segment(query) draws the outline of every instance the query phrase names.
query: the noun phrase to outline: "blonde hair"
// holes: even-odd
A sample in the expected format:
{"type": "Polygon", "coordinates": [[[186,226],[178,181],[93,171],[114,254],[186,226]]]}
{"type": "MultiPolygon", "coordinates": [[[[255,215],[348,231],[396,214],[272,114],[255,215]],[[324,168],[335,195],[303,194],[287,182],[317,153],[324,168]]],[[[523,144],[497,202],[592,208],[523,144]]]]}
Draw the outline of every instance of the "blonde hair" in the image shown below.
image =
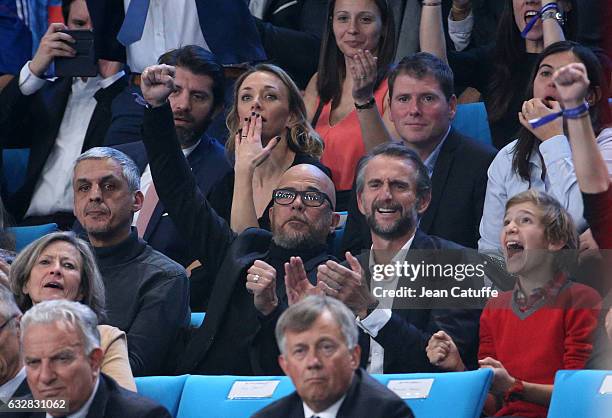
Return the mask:
{"type": "Polygon", "coordinates": [[[505,206],[505,212],[511,207],[523,203],[531,203],[539,210],[540,214],[539,219],[543,226],[546,239],[550,242],[555,243],[565,243],[563,247],[563,251],[558,251],[555,259],[555,263],[558,268],[565,271],[572,267],[577,258],[577,250],[579,241],[577,231],[571,215],[567,211],[555,198],[544,192],[530,189],[514,196],[508,200],[505,206]]]}
{"type": "Polygon", "coordinates": [[[274,75],[284,84],[288,91],[289,107],[289,111],[294,121],[289,128],[288,143],[289,149],[297,153],[304,153],[318,159],[322,154],[324,146],[323,142],[319,136],[314,130],[307,118],[306,108],[298,88],[294,82],[286,72],[277,66],[269,64],[258,64],[245,72],[237,79],[234,89],[234,103],[227,117],[226,123],[229,131],[229,136],[226,144],[226,148],[228,152],[233,154],[235,149],[235,136],[239,132],[241,125],[237,110],[238,102],[238,94],[241,86],[245,79],[250,75],[257,72],[266,72],[274,75]]]}

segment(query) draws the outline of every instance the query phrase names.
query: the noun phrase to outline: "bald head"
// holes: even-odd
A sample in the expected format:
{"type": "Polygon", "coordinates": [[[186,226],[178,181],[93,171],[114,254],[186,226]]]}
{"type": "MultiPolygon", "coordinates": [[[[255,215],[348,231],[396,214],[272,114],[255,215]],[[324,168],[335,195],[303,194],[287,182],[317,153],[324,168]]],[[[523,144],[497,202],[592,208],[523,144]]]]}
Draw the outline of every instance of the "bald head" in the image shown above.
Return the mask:
{"type": "Polygon", "coordinates": [[[324,172],[314,165],[308,164],[300,164],[291,167],[281,176],[277,188],[295,188],[299,190],[306,190],[309,188],[314,188],[326,194],[332,202],[335,209],[336,201],[335,189],[332,180],[324,172]],[[301,187],[296,187],[301,185],[301,187]]]}

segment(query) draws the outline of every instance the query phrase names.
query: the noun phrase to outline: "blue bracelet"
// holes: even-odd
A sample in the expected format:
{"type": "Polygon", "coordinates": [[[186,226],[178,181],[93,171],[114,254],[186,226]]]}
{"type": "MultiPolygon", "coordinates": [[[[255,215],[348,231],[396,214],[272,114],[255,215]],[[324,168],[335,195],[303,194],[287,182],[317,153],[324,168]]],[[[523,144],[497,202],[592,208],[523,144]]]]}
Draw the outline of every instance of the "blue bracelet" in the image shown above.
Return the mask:
{"type": "Polygon", "coordinates": [[[556,3],[550,3],[546,5],[528,22],[528,23],[521,33],[521,36],[525,39],[528,33],[542,16],[544,12],[548,11],[549,10],[554,9],[558,11],[558,7],[556,3]]]}
{"type": "Polygon", "coordinates": [[[581,117],[589,110],[589,106],[586,101],[575,108],[567,109],[551,114],[545,116],[540,118],[532,119],[528,121],[532,128],[537,128],[551,122],[556,119],[562,116],[569,119],[576,119],[581,117]]]}

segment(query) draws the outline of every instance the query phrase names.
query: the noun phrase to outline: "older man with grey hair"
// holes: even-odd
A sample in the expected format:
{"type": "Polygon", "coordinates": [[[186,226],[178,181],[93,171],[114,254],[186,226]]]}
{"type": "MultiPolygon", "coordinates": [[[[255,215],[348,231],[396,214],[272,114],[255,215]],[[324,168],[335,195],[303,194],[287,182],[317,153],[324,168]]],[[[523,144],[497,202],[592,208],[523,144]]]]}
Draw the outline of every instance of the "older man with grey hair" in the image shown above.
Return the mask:
{"type": "Polygon", "coordinates": [[[276,336],[280,351],[279,363],[284,372],[290,377],[297,391],[273,403],[254,415],[255,418],[271,417],[327,417],[374,418],[413,417],[411,410],[401,399],[359,368],[359,362],[361,350],[357,343],[358,332],[353,313],[340,301],[326,296],[310,296],[287,309],[280,317],[276,326],[276,336]]]}
{"type": "Polygon", "coordinates": [[[73,180],[74,198],[74,213],[85,231],[95,253],[106,290],[107,323],[127,332],[130,363],[134,376],[165,374],[166,358],[182,327],[187,327],[189,323],[189,285],[184,268],[164,255],[156,251],[138,236],[136,230],[131,227],[134,214],[142,208],[143,196],[140,190],[140,173],[134,162],[122,152],[111,148],[97,147],[89,150],[78,157],[74,170],[73,180]]]}
{"type": "MultiPolygon", "coordinates": [[[[90,308],[80,303],[63,300],[57,300],[39,303],[25,313],[21,322],[21,335],[22,355],[26,366],[27,380],[31,388],[34,399],[41,401],[49,401],[50,408],[46,409],[47,417],[66,416],[82,418],[123,417],[171,417],[166,409],[150,400],[122,388],[111,378],[101,373],[100,368],[104,353],[100,346],[97,316],[90,308]]],[[[31,417],[44,416],[44,413],[32,413],[31,417]]]]}
{"type": "Polygon", "coordinates": [[[0,412],[3,411],[2,405],[7,403],[10,399],[27,395],[30,391],[25,379],[26,375],[20,356],[19,337],[19,323],[21,316],[21,312],[16,303],[13,295],[8,288],[0,284],[0,412]]]}

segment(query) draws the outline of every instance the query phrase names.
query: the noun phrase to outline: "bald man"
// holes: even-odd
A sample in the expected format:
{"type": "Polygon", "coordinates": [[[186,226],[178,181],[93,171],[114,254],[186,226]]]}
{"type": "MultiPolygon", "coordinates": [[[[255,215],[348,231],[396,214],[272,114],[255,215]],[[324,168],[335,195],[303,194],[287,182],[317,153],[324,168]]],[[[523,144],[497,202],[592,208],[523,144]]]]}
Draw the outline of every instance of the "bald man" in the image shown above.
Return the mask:
{"type": "Polygon", "coordinates": [[[340,218],[334,213],[335,195],[332,180],[315,166],[307,164],[294,165],[283,174],[273,195],[274,204],[269,211],[272,232],[257,228],[250,228],[239,234],[234,233],[226,222],[212,210],[209,203],[199,190],[182,153],[176,137],[172,113],[168,105],[146,107],[143,123],[143,139],[147,152],[155,186],[160,199],[192,252],[206,270],[210,292],[205,323],[191,335],[176,355],[176,373],[250,375],[259,373],[260,367],[250,343],[260,328],[260,318],[272,316],[288,305],[284,282],[285,264],[292,257],[299,257],[311,282],[316,283],[316,267],[332,258],[326,244],[329,234],[333,232],[340,218]]]}

